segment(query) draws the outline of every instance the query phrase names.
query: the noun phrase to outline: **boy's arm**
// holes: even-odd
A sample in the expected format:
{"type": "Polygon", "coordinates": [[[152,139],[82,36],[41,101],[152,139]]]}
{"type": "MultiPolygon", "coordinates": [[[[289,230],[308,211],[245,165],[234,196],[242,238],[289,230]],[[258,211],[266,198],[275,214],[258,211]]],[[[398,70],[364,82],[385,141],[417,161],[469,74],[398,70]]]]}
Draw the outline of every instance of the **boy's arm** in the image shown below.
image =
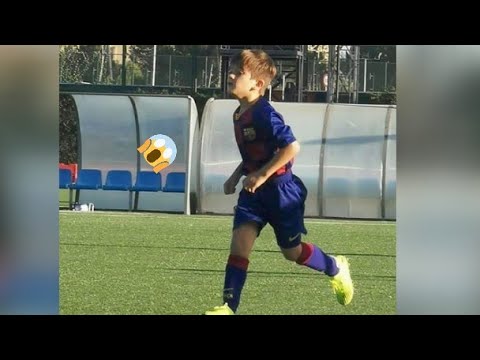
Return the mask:
{"type": "Polygon", "coordinates": [[[280,149],[274,156],[270,161],[257,171],[249,175],[244,179],[243,183],[243,187],[248,191],[254,193],[257,188],[267,181],[269,177],[273,175],[277,170],[288,162],[300,152],[300,145],[298,141],[294,141],[285,147],[280,149]]]}
{"type": "Polygon", "coordinates": [[[242,169],[243,163],[242,161],[232,174],[227,180],[224,184],[224,193],[227,195],[235,193],[235,189],[242,175],[242,169]]]}
{"type": "Polygon", "coordinates": [[[234,171],[230,177],[230,179],[236,183],[239,181],[242,175],[243,160],[237,167],[234,171]]]}
{"type": "Polygon", "coordinates": [[[297,155],[300,150],[300,145],[298,141],[294,141],[285,147],[280,149],[274,156],[271,160],[258,170],[258,174],[261,176],[265,176],[267,179],[275,173],[279,168],[283,166],[291,160],[297,155]]]}
{"type": "Polygon", "coordinates": [[[275,111],[271,112],[267,112],[260,117],[259,119],[264,129],[268,139],[274,143],[275,147],[279,149],[277,153],[275,153],[272,159],[260,169],[258,171],[259,176],[265,176],[268,178],[274,174],[279,168],[283,166],[295,157],[300,150],[300,145],[293,134],[291,128],[287,125],[285,123],[282,116],[275,111]]]}

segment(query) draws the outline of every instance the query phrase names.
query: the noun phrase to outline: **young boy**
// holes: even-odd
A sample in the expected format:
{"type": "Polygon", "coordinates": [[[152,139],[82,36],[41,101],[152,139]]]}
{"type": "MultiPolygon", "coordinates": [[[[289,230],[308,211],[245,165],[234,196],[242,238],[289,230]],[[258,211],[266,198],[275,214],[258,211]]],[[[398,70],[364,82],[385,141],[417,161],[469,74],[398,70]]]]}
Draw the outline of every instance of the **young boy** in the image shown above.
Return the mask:
{"type": "Polygon", "coordinates": [[[234,315],[239,305],[241,293],[246,279],[249,257],[255,240],[265,225],[269,222],[275,231],[277,243],[286,259],[326,274],[331,277],[331,283],[339,304],[346,305],[351,302],[354,289],[350,276],[348,260],[343,256],[330,257],[314,244],[302,242],[301,234],[307,234],[303,221],[304,207],[307,191],[301,180],[291,173],[294,156],[300,151],[300,146],[289,127],[263,96],[266,89],[276,74],[276,68],[271,58],[263,50],[244,50],[231,59],[228,82],[229,92],[241,103],[233,115],[233,122],[236,140],[243,160],[224,185],[224,194],[233,194],[242,175],[246,176],[235,209],[233,231],[229,257],[227,262],[223,294],[224,305],[216,307],[204,314],[209,315],[234,315]]]}

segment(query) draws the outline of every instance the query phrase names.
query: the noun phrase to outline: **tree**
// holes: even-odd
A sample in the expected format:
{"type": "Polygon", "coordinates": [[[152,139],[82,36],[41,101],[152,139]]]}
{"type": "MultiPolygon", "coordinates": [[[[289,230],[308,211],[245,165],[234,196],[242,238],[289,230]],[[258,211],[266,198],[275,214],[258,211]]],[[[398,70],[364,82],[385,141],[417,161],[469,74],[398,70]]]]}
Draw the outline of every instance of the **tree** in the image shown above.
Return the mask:
{"type": "Polygon", "coordinates": [[[77,163],[78,158],[77,149],[78,151],[77,136],[77,132],[76,111],[73,98],[69,95],[61,94],[59,100],[59,159],[61,163],[77,163]]]}
{"type": "Polygon", "coordinates": [[[328,59],[328,55],[329,45],[307,45],[307,57],[311,57],[312,54],[319,62],[326,62],[328,59]]]}
{"type": "MultiPolygon", "coordinates": [[[[202,67],[196,62],[197,57],[204,56],[214,57],[218,56],[218,45],[157,45],[156,70],[156,85],[161,84],[175,86],[181,85],[186,86],[191,86],[192,82],[192,76],[201,79],[201,83],[210,86],[218,81],[217,76],[219,72],[217,62],[208,61],[208,71],[204,71],[202,67]],[[180,58],[169,59],[164,55],[178,56],[180,58]]],[[[141,73],[145,75],[151,73],[153,66],[153,53],[154,45],[130,45],[129,57],[132,62],[138,65],[141,73]]]]}
{"type": "Polygon", "coordinates": [[[60,82],[69,83],[87,82],[90,83],[115,83],[120,76],[121,68],[121,64],[113,61],[111,52],[110,45],[60,45],[59,60],[60,82]]]}
{"type": "MultiPolygon", "coordinates": [[[[157,45],[157,56],[162,55],[192,56],[218,56],[218,45],[157,45]]],[[[153,64],[153,45],[131,45],[129,53],[130,59],[144,68],[151,69],[153,64]]]]}
{"type": "Polygon", "coordinates": [[[59,53],[59,68],[60,82],[70,83],[83,82],[92,82],[92,68],[95,62],[95,54],[94,50],[86,47],[87,46],[73,45],[61,45],[59,53]]]}

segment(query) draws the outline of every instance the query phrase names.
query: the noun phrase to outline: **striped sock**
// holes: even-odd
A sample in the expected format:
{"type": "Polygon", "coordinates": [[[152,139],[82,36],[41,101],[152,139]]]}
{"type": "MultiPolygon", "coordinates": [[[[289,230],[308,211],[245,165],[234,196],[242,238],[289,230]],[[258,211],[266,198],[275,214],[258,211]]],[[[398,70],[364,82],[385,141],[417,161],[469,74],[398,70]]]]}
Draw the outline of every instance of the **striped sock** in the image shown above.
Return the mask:
{"type": "Polygon", "coordinates": [[[330,256],[323,252],[319,247],[311,243],[307,243],[301,242],[302,252],[300,256],[297,260],[297,264],[305,266],[321,272],[325,272],[329,276],[335,276],[339,270],[333,257],[330,256]]]}
{"type": "Polygon", "coordinates": [[[240,298],[242,290],[246,280],[248,266],[249,264],[249,260],[245,258],[238,256],[234,255],[230,255],[226,267],[225,280],[224,284],[223,297],[224,302],[235,312],[236,312],[240,302],[240,298]]]}

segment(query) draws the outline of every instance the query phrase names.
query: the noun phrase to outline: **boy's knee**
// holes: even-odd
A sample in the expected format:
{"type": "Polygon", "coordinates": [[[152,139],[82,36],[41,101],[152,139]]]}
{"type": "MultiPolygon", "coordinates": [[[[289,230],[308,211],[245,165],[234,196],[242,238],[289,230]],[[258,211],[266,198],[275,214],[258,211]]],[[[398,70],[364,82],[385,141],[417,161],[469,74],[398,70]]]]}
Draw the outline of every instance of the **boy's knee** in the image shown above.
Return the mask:
{"type": "Polygon", "coordinates": [[[282,253],[285,259],[291,261],[296,262],[301,253],[301,249],[298,249],[298,247],[294,247],[296,248],[286,249],[281,249],[282,251],[282,253]]]}
{"type": "Polygon", "coordinates": [[[291,253],[287,253],[283,252],[283,255],[286,260],[293,261],[293,262],[297,260],[298,256],[295,256],[297,255],[291,253]]]}

